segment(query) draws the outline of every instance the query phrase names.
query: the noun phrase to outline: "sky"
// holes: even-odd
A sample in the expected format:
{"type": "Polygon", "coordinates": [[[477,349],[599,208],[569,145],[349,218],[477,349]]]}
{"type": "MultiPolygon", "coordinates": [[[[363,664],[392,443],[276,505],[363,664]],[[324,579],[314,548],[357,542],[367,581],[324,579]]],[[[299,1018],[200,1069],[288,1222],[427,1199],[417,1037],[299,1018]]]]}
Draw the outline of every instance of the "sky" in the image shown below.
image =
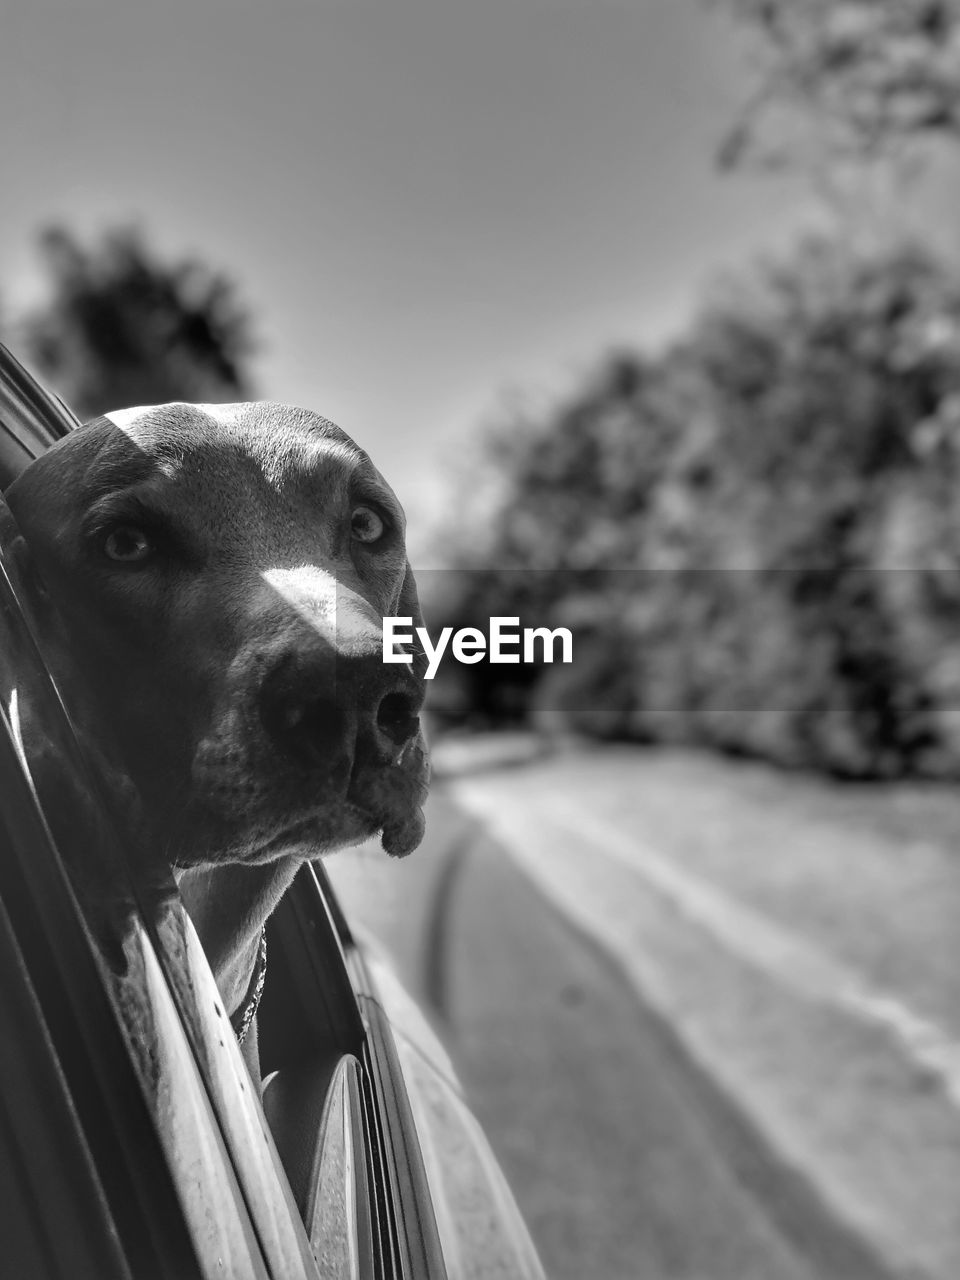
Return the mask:
{"type": "Polygon", "coordinates": [[[310,406],[336,421],[368,450],[406,505],[412,524],[442,506],[449,471],[507,392],[552,393],[572,384],[607,347],[658,344],[684,325],[708,285],[725,271],[787,242],[819,217],[816,199],[802,177],[724,176],[715,169],[716,147],[750,85],[742,44],[707,0],[278,0],[255,7],[240,0],[169,0],[141,10],[124,0],[54,3],[50,0],[3,0],[0,51],[0,304],[7,314],[36,296],[40,280],[33,241],[39,226],[58,220],[83,233],[135,220],[164,255],[196,254],[233,275],[257,316],[262,349],[254,370],[262,396],[310,406]]]}

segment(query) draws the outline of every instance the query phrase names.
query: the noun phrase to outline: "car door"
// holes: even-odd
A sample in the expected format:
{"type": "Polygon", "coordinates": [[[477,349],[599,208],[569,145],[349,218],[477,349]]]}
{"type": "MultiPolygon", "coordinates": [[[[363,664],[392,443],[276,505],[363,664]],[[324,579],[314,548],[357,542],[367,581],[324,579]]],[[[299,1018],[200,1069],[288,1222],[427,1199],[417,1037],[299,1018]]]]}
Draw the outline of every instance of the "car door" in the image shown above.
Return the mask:
{"type": "MultiPolygon", "coordinates": [[[[81,750],[66,711],[40,657],[30,623],[36,586],[16,523],[0,503],[0,704],[4,709],[3,727],[16,764],[4,797],[26,790],[33,804],[32,825],[45,833],[42,858],[21,847],[27,809],[11,818],[5,872],[25,874],[13,916],[17,945],[31,956],[30,974],[62,970],[64,981],[82,972],[82,961],[61,962],[60,949],[71,937],[93,976],[75,998],[53,983],[46,992],[51,1009],[69,1001],[80,1021],[87,1006],[101,1010],[103,1043],[123,1044],[132,1078],[121,1071],[119,1049],[102,1081],[75,1043],[57,1059],[101,1094],[123,1086],[139,1096],[160,1162],[152,1169],[157,1188],[175,1200],[202,1274],[249,1276],[317,1276],[316,1261],[205,958],[172,882],[141,884],[134,859],[118,839],[100,783],[81,750]],[[63,926],[43,924],[58,903],[70,919],[63,926]],[[21,922],[30,919],[30,926],[21,938],[21,922]]],[[[0,364],[0,452],[8,474],[74,424],[59,403],[43,394],[6,352],[0,364]]],[[[111,1127],[122,1137],[129,1107],[112,1127],[103,1116],[84,1130],[92,1150],[111,1127]]],[[[137,1181],[128,1170],[114,1186],[118,1194],[136,1190],[137,1181]]]]}
{"type": "MultiPolygon", "coordinates": [[[[8,1148],[0,1125],[0,1188],[16,1179],[17,1161],[46,1122],[48,1144],[73,1141],[90,1154],[85,1174],[59,1180],[59,1200],[47,1212],[36,1190],[17,1192],[37,1211],[33,1247],[49,1237],[59,1212],[103,1226],[93,1243],[105,1257],[113,1220],[132,1224],[120,1237],[115,1264],[134,1275],[336,1277],[346,1280],[444,1280],[446,1276],[543,1278],[535,1250],[490,1148],[462,1095],[449,1061],[419,1011],[369,945],[353,936],[320,863],[306,865],[269,923],[267,980],[259,1013],[261,1063],[266,1076],[263,1106],[250,1080],[193,927],[172,882],[142,884],[134,854],[118,838],[104,797],[41,658],[30,622],[35,588],[28,558],[10,512],[0,503],[0,778],[4,782],[4,733],[9,745],[12,797],[25,790],[33,807],[30,823],[18,809],[6,822],[13,855],[1,861],[49,879],[32,887],[32,916],[18,906],[11,918],[33,919],[59,904],[69,923],[16,932],[9,946],[27,947],[38,974],[53,966],[83,987],[45,989],[38,1016],[66,1001],[82,1025],[88,1005],[100,1019],[79,1050],[70,1040],[42,1067],[64,1075],[63,1110],[87,1082],[100,1110],[77,1111],[77,1132],[24,1106],[17,1141],[8,1148]],[[142,1168],[110,1156],[110,1134],[124,1150],[144,1151],[142,1168]],[[109,1064],[83,1057],[100,1049],[101,1039],[113,1055],[109,1064]],[[102,1217],[79,1215],[82,1198],[100,1205],[102,1217]],[[134,1247],[156,1236],[156,1255],[134,1247]],[[73,1185],[79,1199],[65,1208],[73,1185]],[[67,944],[83,959],[68,959],[67,944]]],[[[69,412],[0,347],[0,481],[7,485],[33,458],[78,424],[69,412]]],[[[4,958],[3,916],[0,910],[0,963],[4,958]]],[[[25,1268],[18,1275],[61,1273],[25,1268]]],[[[8,901],[0,873],[0,907],[8,901]]]]}
{"type": "Polygon", "coordinates": [[[113,1239],[116,1265],[135,1275],[222,1275],[225,1260],[232,1275],[258,1277],[269,1275],[243,1195],[142,913],[93,786],[26,624],[13,583],[18,575],[8,550],[12,524],[0,509],[0,917],[3,923],[3,988],[18,992],[25,1029],[6,1039],[2,1159],[8,1181],[19,1181],[22,1210],[14,1224],[25,1258],[42,1245],[50,1267],[18,1266],[10,1275],[98,1275],[101,1267],[65,1251],[64,1224],[80,1217],[83,1200],[94,1200],[100,1211],[81,1215],[91,1231],[113,1239]],[[74,1152],[70,1179],[49,1153],[63,1143],[74,1152]],[[46,1076],[50,1093],[36,1084],[46,1076]]]}
{"type": "MultiPolygon", "coordinates": [[[[10,731],[19,746],[19,762],[37,805],[37,820],[49,830],[48,864],[57,869],[62,893],[72,902],[122,1040],[159,1147],[155,1181],[163,1168],[202,1274],[301,1276],[416,1276],[420,1280],[446,1276],[423,1179],[410,1181],[416,1146],[383,1148],[378,1095],[374,1097],[364,1060],[367,1038],[335,925],[321,894],[314,901],[307,936],[283,916],[272,930],[277,957],[288,956],[289,990],[300,992],[304,1014],[286,1023],[278,1060],[285,1069],[270,1097],[278,1132],[296,1135],[297,1150],[286,1140],[285,1156],[301,1192],[295,1197],[192,926],[173,885],[139,884],[134,851],[124,850],[109,819],[109,804],[88,764],[31,634],[34,586],[26,553],[11,513],[0,503],[0,566],[9,628],[0,637],[4,671],[0,691],[11,709],[10,731]],[[401,1150],[408,1194],[402,1212],[397,1208],[401,1150]],[[288,929],[303,948],[285,940],[288,929]]],[[[0,474],[8,484],[29,461],[77,425],[63,406],[39,387],[7,351],[0,351],[0,474]]],[[[117,1189],[134,1189],[135,1181],[125,1176],[117,1189]]]]}

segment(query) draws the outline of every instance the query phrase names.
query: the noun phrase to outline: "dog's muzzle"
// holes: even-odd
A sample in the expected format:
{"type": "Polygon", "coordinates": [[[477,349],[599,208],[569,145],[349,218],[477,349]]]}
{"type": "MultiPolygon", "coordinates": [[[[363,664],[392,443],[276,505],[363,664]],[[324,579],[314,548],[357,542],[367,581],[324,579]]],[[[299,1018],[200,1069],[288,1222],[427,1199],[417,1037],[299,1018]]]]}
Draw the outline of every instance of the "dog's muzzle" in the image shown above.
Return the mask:
{"type": "Polygon", "coordinates": [[[296,768],[322,770],[334,784],[348,782],[358,765],[397,765],[420,732],[419,714],[424,696],[414,683],[398,680],[396,667],[383,664],[379,633],[369,644],[351,646],[346,654],[320,640],[314,642],[307,653],[301,647],[281,654],[264,676],[256,697],[261,727],[274,748],[296,768]]]}
{"type": "Polygon", "coordinates": [[[402,854],[414,849],[422,832],[422,806],[429,769],[419,719],[426,686],[409,664],[384,663],[381,621],[368,602],[318,569],[277,573],[268,594],[251,601],[242,643],[227,670],[208,733],[199,741],[192,772],[208,803],[226,821],[244,825],[273,842],[287,829],[302,829],[311,822],[327,849],[381,831],[386,852],[402,854]]]}

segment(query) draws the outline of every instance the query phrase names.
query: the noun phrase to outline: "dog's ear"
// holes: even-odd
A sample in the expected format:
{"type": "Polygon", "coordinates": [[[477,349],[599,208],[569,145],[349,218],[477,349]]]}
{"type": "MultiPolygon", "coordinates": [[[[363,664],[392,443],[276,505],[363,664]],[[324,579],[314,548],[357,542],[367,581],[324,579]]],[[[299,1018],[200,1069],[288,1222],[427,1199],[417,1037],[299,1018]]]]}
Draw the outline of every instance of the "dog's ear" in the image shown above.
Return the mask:
{"type": "MultiPolygon", "coordinates": [[[[416,581],[412,568],[407,560],[398,600],[395,616],[410,617],[414,634],[412,671],[425,688],[425,675],[428,663],[424,647],[417,636],[416,628],[424,625],[416,581]]],[[[431,773],[428,741],[422,726],[416,737],[406,750],[404,767],[417,778],[420,786],[420,806],[426,799],[431,773]]],[[[419,844],[423,834],[423,817],[421,807],[414,822],[418,832],[402,852],[408,852],[419,844]]]]}
{"type": "MultiPolygon", "coordinates": [[[[407,561],[394,616],[403,617],[411,617],[414,636],[416,636],[416,628],[424,625],[415,576],[409,561],[407,561]]],[[[426,655],[422,645],[415,638],[414,645],[412,670],[419,680],[423,680],[428,663],[426,655]]]]}
{"type": "MultiPolygon", "coordinates": [[[[59,727],[59,719],[51,721],[53,696],[63,702],[73,735],[102,791],[103,804],[131,831],[138,829],[140,809],[139,794],[127,773],[109,760],[99,744],[83,728],[82,698],[85,690],[70,679],[69,632],[45,586],[29,546],[9,508],[0,503],[0,560],[44,664],[25,670],[18,707],[20,740],[33,781],[45,806],[45,813],[62,850],[72,848],[78,814],[93,813],[97,802],[58,733],[51,733],[51,723],[59,727]]],[[[73,868],[80,878],[74,881],[89,908],[98,894],[100,909],[126,900],[112,864],[88,859],[81,868],[73,868]]],[[[96,831],[101,818],[93,816],[90,829],[96,831]]]]}

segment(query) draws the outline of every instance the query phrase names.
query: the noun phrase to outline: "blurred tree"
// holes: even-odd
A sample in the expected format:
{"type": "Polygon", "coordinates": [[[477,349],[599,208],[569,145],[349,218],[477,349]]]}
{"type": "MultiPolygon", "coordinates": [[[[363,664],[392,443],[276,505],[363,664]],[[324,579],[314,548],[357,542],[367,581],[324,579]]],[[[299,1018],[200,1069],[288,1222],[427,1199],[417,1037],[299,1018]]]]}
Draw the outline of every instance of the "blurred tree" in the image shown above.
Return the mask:
{"type": "Polygon", "coordinates": [[[134,404],[159,403],[179,399],[212,402],[250,398],[249,360],[255,347],[249,313],[237,299],[235,287],[226,276],[191,258],[167,265],[155,258],[136,229],[111,230],[92,246],[84,246],[63,226],[44,231],[40,244],[50,282],[50,299],[22,323],[22,340],[35,365],[82,418],[134,404]]]}
{"type": "Polygon", "coordinates": [[[711,621],[699,637],[689,631],[685,683],[697,699],[691,708],[698,736],[785,759],[824,765],[838,772],[867,775],[960,768],[960,742],[943,714],[960,692],[952,671],[953,623],[947,610],[922,602],[923,584],[937,563],[958,562],[960,539],[948,532],[952,502],[947,493],[960,476],[960,279],[940,262],[915,248],[855,254],[845,245],[815,240],[707,313],[685,345],[685,357],[700,371],[704,412],[713,422],[712,481],[688,530],[689,566],[717,567],[695,584],[699,618],[711,621]]]}
{"type": "MultiPolygon", "coordinates": [[[[489,465],[505,468],[501,505],[483,540],[460,546],[460,590],[442,620],[469,625],[490,614],[519,615],[526,624],[572,625],[579,644],[575,665],[525,673],[525,707],[542,719],[608,735],[699,742],[856,776],[960,770],[960,672],[954,656],[959,597],[960,521],[953,496],[960,476],[960,280],[916,248],[855,255],[846,247],[819,239],[746,281],[704,312],[687,337],[656,359],[612,356],[582,390],[519,431],[510,423],[491,445],[489,465]]],[[[516,715],[519,669],[482,665],[469,671],[474,701],[496,710],[498,687],[510,680],[509,702],[516,715]]]]}
{"type": "Polygon", "coordinates": [[[758,64],[757,85],[720,150],[721,163],[729,167],[751,162],[775,166],[805,158],[874,159],[909,143],[936,136],[960,136],[960,0],[719,0],[753,37],[758,64]]]}
{"type": "MultiPolygon", "coordinates": [[[[960,275],[949,263],[883,235],[873,241],[857,220],[840,235],[805,242],[781,261],[751,273],[701,313],[684,339],[656,358],[616,354],[563,403],[531,420],[508,422],[491,439],[487,466],[502,473],[501,503],[482,540],[461,548],[456,563],[486,569],[464,578],[451,618],[528,612],[537,624],[573,625],[580,645],[574,667],[536,670],[523,689],[527,714],[597,734],[704,743],[851,776],[960,775],[960,659],[955,652],[960,593],[960,275]]],[[[728,166],[814,162],[826,177],[916,156],[923,141],[960,136],[960,0],[717,0],[756,38],[760,83],[726,141],[721,159],[728,166]]],[[[505,678],[515,683],[514,669],[481,664],[469,676],[488,710],[505,678]]]]}

